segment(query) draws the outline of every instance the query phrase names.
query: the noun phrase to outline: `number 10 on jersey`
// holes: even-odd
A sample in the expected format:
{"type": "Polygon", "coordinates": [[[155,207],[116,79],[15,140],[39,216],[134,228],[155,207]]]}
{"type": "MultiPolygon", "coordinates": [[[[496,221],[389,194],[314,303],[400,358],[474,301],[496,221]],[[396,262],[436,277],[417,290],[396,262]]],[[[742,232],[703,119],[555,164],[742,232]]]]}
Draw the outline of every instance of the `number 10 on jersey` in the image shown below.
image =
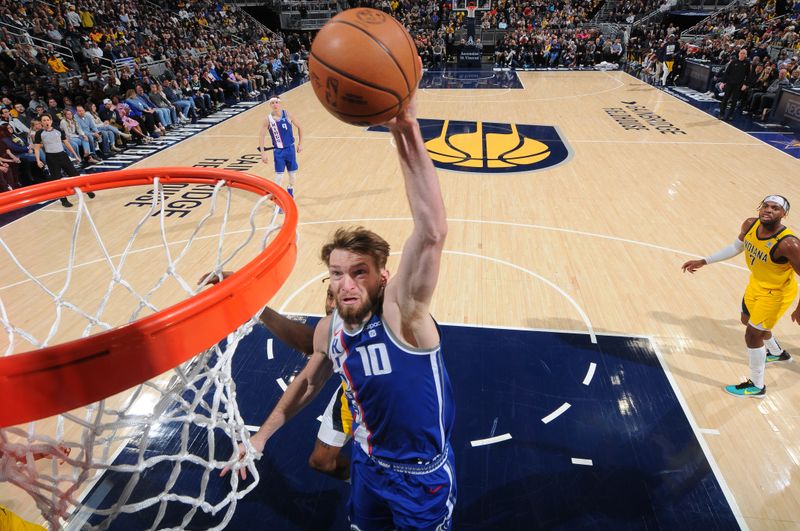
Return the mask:
{"type": "Polygon", "coordinates": [[[392,371],[387,349],[384,343],[370,344],[366,348],[362,346],[357,347],[356,350],[361,358],[364,369],[365,376],[380,375],[388,374],[392,371]]]}

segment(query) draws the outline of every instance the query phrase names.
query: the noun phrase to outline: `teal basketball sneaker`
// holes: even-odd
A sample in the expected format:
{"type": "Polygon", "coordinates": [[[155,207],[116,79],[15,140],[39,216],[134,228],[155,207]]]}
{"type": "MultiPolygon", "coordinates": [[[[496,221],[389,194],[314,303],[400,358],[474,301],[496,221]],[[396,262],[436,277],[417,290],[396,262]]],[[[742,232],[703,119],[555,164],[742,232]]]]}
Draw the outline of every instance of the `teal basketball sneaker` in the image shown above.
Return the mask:
{"type": "Polygon", "coordinates": [[[792,357],[788,352],[784,350],[780,355],[774,355],[768,354],[766,357],[766,363],[784,362],[788,362],[792,361],[792,357]]]}
{"type": "Polygon", "coordinates": [[[740,397],[763,398],[766,393],[766,385],[762,388],[756,387],[750,379],[737,385],[733,385],[725,386],[724,389],[727,393],[740,397]]]}

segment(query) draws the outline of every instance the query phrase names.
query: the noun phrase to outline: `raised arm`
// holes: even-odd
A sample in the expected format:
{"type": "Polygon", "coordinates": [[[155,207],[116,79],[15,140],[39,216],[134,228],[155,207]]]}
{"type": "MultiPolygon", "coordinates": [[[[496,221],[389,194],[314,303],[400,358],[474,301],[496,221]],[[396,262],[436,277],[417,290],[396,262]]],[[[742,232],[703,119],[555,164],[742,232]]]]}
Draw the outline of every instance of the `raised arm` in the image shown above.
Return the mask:
{"type": "MultiPolygon", "coordinates": [[[[269,438],[315,398],[333,372],[333,365],[326,353],[330,324],[330,316],[320,320],[314,332],[313,348],[314,352],[304,368],[287,387],[284,393],[268,417],[256,433],[251,436],[250,443],[258,453],[262,453],[269,438]]],[[[239,443],[239,459],[243,458],[246,450],[243,443],[239,443]]],[[[246,478],[246,467],[240,467],[239,472],[243,480],[246,478]]],[[[226,475],[233,467],[227,466],[220,472],[220,476],[226,475]]]]}
{"type": "Polygon", "coordinates": [[[421,348],[432,347],[439,343],[433,320],[429,314],[429,306],[437,283],[442,253],[447,231],[446,215],[437,174],[424,143],[416,116],[416,101],[412,100],[407,109],[388,124],[396,144],[413,221],[412,233],[404,245],[397,273],[387,285],[385,296],[385,306],[391,312],[393,303],[399,312],[404,339],[421,348]]]}

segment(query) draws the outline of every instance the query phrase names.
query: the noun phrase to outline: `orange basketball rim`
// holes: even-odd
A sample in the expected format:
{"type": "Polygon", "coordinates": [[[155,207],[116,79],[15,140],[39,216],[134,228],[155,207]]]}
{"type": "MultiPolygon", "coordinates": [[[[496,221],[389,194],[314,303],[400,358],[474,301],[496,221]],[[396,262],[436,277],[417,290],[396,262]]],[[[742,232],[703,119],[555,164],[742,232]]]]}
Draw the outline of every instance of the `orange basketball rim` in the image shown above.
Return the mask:
{"type": "Polygon", "coordinates": [[[0,215],[27,206],[73,194],[76,189],[86,192],[131,186],[152,185],[156,177],[162,183],[186,183],[215,184],[222,180],[228,186],[263,196],[270,195],[285,214],[283,225],[268,246],[247,264],[223,281],[187,299],[137,321],[84,338],[28,352],[0,357],[0,427],[7,427],[47,417],[98,401],[148,380],[182,363],[219,342],[230,332],[254,316],[280,288],[292,270],[296,257],[296,231],[298,216],[296,206],[286,191],[275,183],[254,175],[227,170],[169,167],[115,171],[53,181],[0,194],[0,215]]]}

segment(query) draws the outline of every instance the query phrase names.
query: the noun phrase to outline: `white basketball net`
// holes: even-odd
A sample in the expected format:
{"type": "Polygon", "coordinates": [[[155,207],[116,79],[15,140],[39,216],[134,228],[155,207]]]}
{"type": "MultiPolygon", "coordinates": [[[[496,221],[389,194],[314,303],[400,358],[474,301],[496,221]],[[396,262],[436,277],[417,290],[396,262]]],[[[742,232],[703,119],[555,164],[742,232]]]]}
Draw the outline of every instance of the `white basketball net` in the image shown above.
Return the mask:
{"type": "MultiPolygon", "coordinates": [[[[204,352],[166,374],[133,388],[128,392],[75,411],[24,426],[0,429],[0,479],[27,490],[53,529],[107,529],[120,513],[133,513],[156,506],[158,510],[148,529],[181,529],[189,526],[198,512],[215,515],[215,525],[203,528],[222,529],[230,521],[238,500],[255,487],[259,480],[252,447],[241,462],[232,460],[238,442],[250,439],[237,407],[235,386],[231,376],[232,358],[240,340],[249,333],[256,322],[258,314],[229,334],[226,341],[204,352]],[[162,492],[141,493],[136,487],[143,474],[156,467],[163,472],[162,492]],[[125,485],[111,501],[102,499],[103,484],[109,473],[116,473],[116,483],[125,485]],[[187,448],[191,440],[204,439],[208,455],[195,455],[187,448]],[[164,431],[175,432],[180,443],[164,449],[164,431]],[[236,472],[245,466],[254,480],[245,484],[236,472]],[[186,481],[177,481],[184,473],[192,473],[191,492],[186,491],[186,481]],[[234,465],[234,473],[219,479],[219,472],[225,465],[234,465]],[[207,500],[207,486],[225,494],[207,500]],[[115,465],[114,457],[123,449],[127,459],[115,465]],[[84,499],[94,486],[100,493],[84,499]],[[183,518],[175,523],[176,505],[183,518]],[[164,520],[167,509],[172,516],[169,522],[164,520]]],[[[204,270],[218,274],[251,242],[263,250],[277,229],[278,210],[269,196],[259,197],[250,211],[248,236],[231,251],[224,251],[223,242],[228,232],[232,198],[230,186],[222,195],[223,181],[205,187],[213,192],[208,209],[178,253],[167,239],[164,185],[154,180],[151,208],[142,216],[122,253],[112,257],[106,248],[80,190],[65,282],[59,291],[49,288],[19,260],[1,237],[0,245],[31,284],[51,298],[55,306],[54,319],[46,336],[38,338],[16,323],[0,297],[0,321],[9,341],[4,355],[12,355],[20,340],[42,349],[61,331],[64,314],[80,316],[84,323],[74,337],[82,337],[126,323],[106,321],[103,313],[114,289],[121,287],[132,295],[135,302],[128,323],[159,309],[152,301],[170,278],[177,282],[184,298],[191,297],[207,285],[209,278],[199,287],[196,278],[185,278],[180,274],[182,262],[205,224],[214,217],[220,225],[216,254],[204,270]],[[94,310],[64,299],[72,281],[79,229],[84,221],[99,244],[112,277],[98,307],[94,310]],[[144,293],[137,293],[125,278],[125,266],[139,235],[157,219],[164,253],[168,267],[144,293]],[[266,229],[256,227],[257,214],[266,214],[272,217],[266,229]],[[218,195],[226,197],[220,223],[217,213],[218,195]]]]}

